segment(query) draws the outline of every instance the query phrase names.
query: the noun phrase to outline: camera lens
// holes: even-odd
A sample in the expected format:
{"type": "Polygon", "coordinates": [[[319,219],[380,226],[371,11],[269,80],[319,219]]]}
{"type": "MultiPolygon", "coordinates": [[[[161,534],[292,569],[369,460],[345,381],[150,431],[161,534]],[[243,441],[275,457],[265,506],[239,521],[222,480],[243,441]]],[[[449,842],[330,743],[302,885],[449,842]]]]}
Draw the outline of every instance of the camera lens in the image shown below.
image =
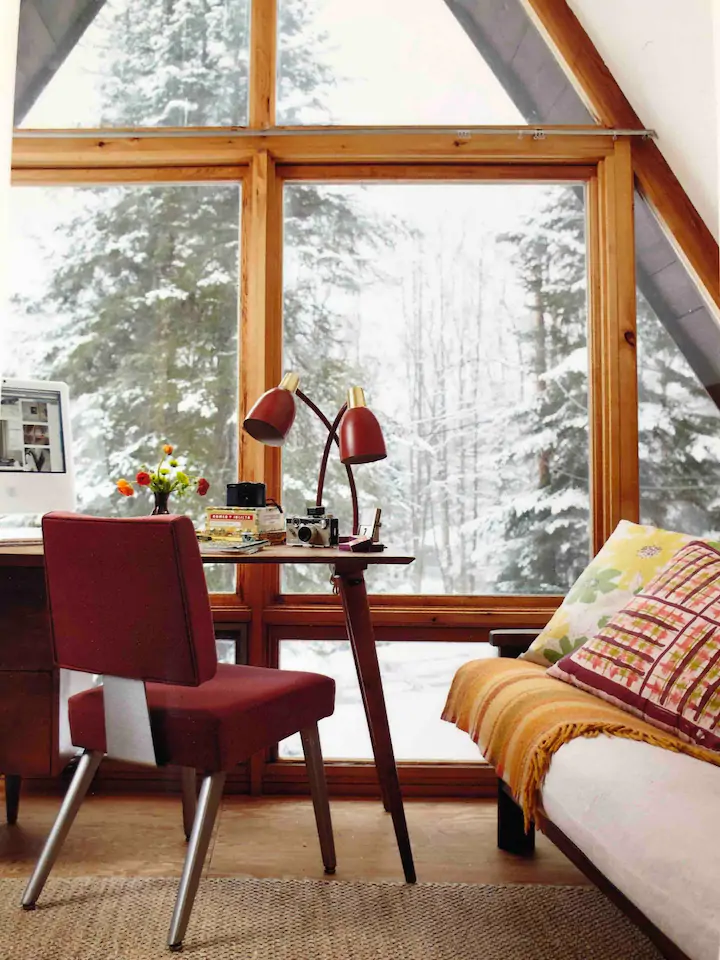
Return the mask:
{"type": "Polygon", "coordinates": [[[298,527],[297,534],[298,539],[305,543],[311,542],[313,535],[313,529],[311,526],[303,525],[298,527]]]}

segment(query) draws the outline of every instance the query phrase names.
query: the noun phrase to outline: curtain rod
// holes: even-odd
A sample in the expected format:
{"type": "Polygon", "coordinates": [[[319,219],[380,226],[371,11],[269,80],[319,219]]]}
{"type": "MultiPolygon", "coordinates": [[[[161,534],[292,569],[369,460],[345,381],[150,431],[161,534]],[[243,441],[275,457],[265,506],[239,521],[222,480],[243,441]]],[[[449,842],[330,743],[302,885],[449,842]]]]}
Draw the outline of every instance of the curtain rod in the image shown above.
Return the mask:
{"type": "Polygon", "coordinates": [[[556,136],[594,136],[657,138],[656,130],[648,129],[636,129],[589,127],[571,127],[561,128],[534,126],[485,127],[481,126],[451,127],[381,127],[306,127],[256,129],[240,128],[163,129],[163,128],[148,129],[38,130],[15,129],[14,136],[20,139],[94,139],[101,138],[105,141],[115,139],[202,138],[208,137],[249,138],[308,136],[335,136],[384,134],[403,135],[447,135],[469,140],[478,136],[515,134],[520,138],[527,136],[540,140],[556,136]]]}

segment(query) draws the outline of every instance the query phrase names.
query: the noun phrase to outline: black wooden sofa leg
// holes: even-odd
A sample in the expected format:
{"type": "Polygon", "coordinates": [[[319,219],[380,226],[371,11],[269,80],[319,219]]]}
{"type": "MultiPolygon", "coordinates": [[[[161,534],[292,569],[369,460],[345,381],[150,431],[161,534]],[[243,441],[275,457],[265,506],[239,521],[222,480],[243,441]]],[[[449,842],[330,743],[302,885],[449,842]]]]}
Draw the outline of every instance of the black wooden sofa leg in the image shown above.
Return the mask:
{"type": "Polygon", "coordinates": [[[524,827],[523,812],[508,792],[502,780],[498,778],[497,815],[497,844],[500,849],[518,855],[528,856],[534,854],[535,844],[535,826],[531,824],[526,834],[524,827]]]}
{"type": "Polygon", "coordinates": [[[19,775],[15,775],[5,774],[5,781],[6,820],[8,824],[15,824],[17,820],[20,796],[21,778],[19,775]]]}

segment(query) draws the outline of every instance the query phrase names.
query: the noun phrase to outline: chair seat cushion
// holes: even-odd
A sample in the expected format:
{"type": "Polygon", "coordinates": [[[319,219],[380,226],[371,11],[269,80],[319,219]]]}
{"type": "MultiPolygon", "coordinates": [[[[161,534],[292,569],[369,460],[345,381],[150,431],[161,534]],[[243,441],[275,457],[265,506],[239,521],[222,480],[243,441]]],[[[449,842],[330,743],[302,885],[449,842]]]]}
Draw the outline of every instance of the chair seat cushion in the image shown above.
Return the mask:
{"type": "MultiPolygon", "coordinates": [[[[220,664],[213,678],[197,687],[179,686],[147,682],[146,689],[157,763],[187,766],[208,772],[228,770],[257,752],[333,713],[334,707],[335,683],[331,678],[316,674],[257,667],[220,664]]],[[[105,751],[106,745],[102,686],[74,695],[68,702],[70,727],[73,745],[87,749],[105,751]]]]}

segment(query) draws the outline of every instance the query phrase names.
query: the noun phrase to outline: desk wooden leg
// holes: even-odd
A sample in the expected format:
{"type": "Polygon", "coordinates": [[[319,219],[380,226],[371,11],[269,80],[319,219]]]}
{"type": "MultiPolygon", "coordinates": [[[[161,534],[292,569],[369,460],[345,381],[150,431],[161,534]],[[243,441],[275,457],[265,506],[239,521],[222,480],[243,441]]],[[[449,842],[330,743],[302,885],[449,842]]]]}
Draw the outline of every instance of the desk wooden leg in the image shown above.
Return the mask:
{"type": "Polygon", "coordinates": [[[362,572],[355,571],[345,573],[338,571],[335,578],[344,607],[349,638],[353,651],[374,753],[377,772],[384,800],[391,815],[406,881],[411,884],[417,882],[399,781],[392,745],[364,577],[362,572]]]}
{"type": "Polygon", "coordinates": [[[365,688],[362,676],[362,671],[358,659],[356,651],[356,645],[352,641],[352,635],[350,625],[348,621],[347,629],[356,670],[364,711],[367,719],[373,755],[376,760],[376,764],[383,807],[386,812],[390,812],[391,808],[386,784],[382,777],[380,777],[377,761],[378,752],[375,740],[374,730],[370,720],[370,716],[365,688]]]}
{"type": "Polygon", "coordinates": [[[8,824],[12,825],[16,823],[18,814],[21,784],[21,776],[17,775],[5,774],[5,781],[6,818],[8,824]]]}

